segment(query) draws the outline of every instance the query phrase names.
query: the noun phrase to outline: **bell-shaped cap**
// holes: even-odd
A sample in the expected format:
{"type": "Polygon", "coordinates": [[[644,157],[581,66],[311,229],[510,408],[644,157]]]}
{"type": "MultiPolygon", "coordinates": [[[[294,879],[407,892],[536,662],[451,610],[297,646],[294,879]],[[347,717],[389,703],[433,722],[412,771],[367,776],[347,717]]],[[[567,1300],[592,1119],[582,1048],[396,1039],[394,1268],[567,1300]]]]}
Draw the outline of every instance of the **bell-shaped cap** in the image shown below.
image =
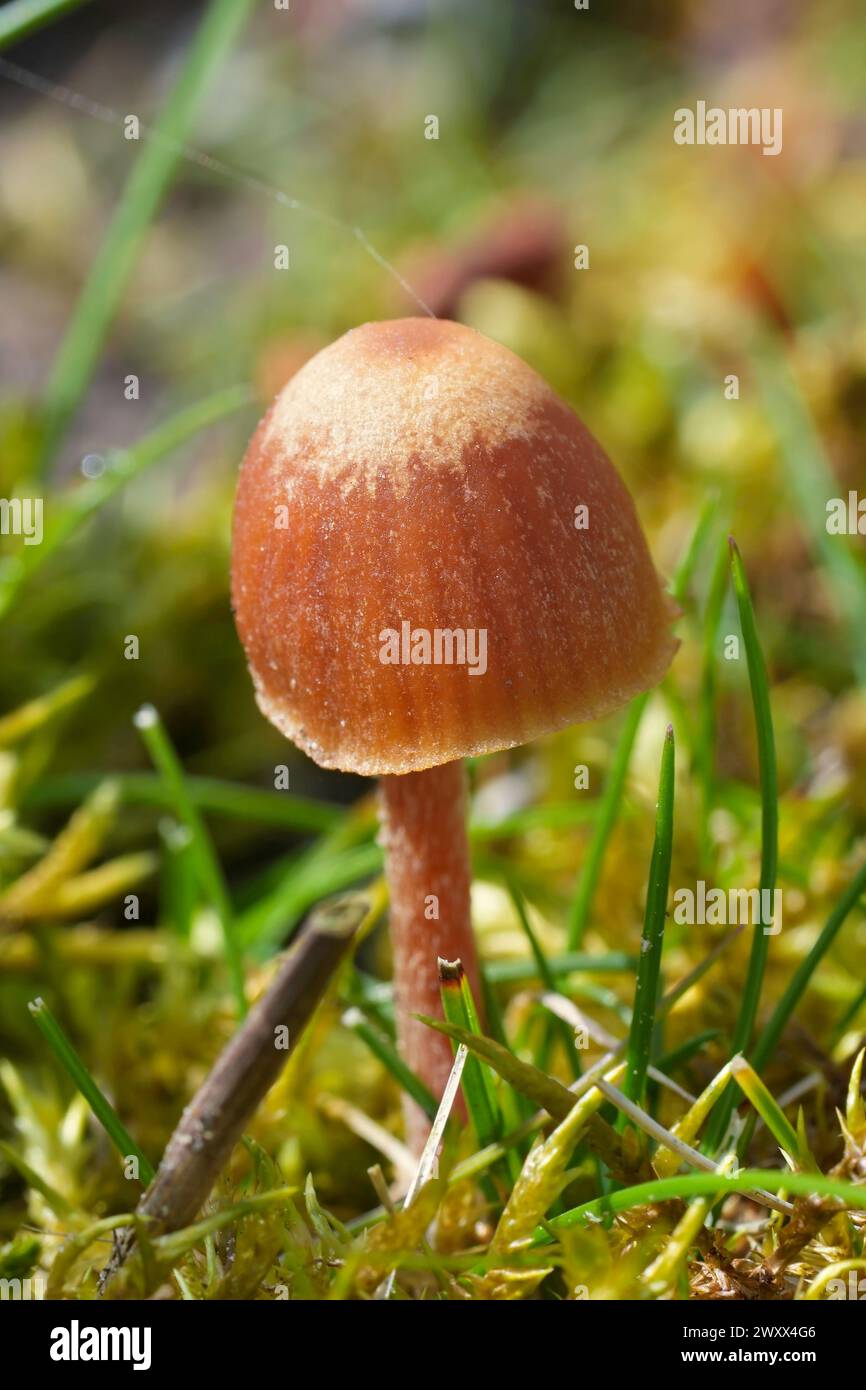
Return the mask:
{"type": "Polygon", "coordinates": [[[526,742],[542,734],[608,713],[662,678],[677,646],[669,627],[676,610],[661,588],[630,495],[601,448],[572,411],[531,368],[506,349],[466,326],[422,317],[359,326],[316,355],[291,379],[261,423],[244,459],[236,501],[233,542],[233,602],[261,708],[270,721],[321,765],[366,774],[403,773],[526,742]]]}

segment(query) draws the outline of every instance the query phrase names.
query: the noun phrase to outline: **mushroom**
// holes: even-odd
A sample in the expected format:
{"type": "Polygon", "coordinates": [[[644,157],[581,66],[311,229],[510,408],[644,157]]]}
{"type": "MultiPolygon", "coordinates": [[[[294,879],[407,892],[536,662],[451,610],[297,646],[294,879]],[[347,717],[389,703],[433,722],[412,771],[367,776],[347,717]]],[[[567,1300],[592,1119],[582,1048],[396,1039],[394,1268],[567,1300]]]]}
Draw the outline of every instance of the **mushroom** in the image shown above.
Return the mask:
{"type": "MultiPolygon", "coordinates": [[[[470,917],[470,867],[465,818],[465,757],[518,746],[546,733],[609,713],[660,680],[678,646],[669,629],[676,610],[661,588],[630,495],[601,448],[571,410],[531,368],[502,346],[460,324],[426,317],[363,324],[318,353],[288,382],[257,429],[243,463],[233,517],[233,604],[260,708],[281,732],[322,766],[380,778],[399,1042],[404,1059],[439,1097],[453,1061],[448,1040],[414,1019],[417,1012],[439,1016],[437,957],[461,960],[478,998],[479,970],[470,917]]],[[[427,1120],[411,1102],[407,1115],[410,1143],[422,1143],[427,1120]]]]}

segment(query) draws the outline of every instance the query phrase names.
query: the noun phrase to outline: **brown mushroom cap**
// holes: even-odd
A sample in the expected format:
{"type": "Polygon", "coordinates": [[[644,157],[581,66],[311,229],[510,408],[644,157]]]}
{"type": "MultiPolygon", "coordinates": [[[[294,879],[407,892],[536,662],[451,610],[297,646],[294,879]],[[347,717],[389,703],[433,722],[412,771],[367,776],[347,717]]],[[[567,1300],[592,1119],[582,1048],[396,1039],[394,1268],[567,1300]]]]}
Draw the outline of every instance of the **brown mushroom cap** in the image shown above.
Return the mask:
{"type": "Polygon", "coordinates": [[[412,318],[360,326],[317,354],[288,383],[253,436],[242,468],[234,516],[232,601],[263,714],[321,765],[365,774],[404,773],[519,744],[570,724],[599,717],[660,680],[678,646],[668,628],[676,610],[660,587],[631,498],[604,452],[567,405],[520,358],[472,329],[449,321],[412,318]],[[403,664],[402,656],[426,655],[422,630],[429,634],[430,654],[443,664],[403,664]],[[575,507],[588,507],[587,529],[575,527],[575,507]],[[459,665],[459,630],[470,639],[465,662],[459,665]],[[481,631],[486,632],[486,670],[481,674],[481,631]],[[389,631],[400,636],[400,659],[383,661],[397,652],[389,631]]]}

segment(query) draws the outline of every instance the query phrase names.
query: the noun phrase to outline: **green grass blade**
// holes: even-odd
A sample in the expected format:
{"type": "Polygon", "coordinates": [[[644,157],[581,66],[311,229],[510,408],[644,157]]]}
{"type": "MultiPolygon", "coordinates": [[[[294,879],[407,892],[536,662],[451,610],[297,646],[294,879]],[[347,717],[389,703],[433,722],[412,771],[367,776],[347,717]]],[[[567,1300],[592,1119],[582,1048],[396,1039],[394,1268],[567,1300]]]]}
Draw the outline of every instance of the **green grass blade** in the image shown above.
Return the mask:
{"type": "Polygon", "coordinates": [[[772,1055],[784,1028],[804,993],[817,967],[829,948],[852,909],[857,905],[866,888],[866,863],[858,872],[832,912],[810,951],[796,969],[753,1049],[752,1059],[756,1068],[761,1070],[772,1055]]]}
{"type": "Polygon", "coordinates": [[[710,840],[709,821],[715,800],[716,783],[715,764],[716,720],[716,673],[718,644],[727,587],[729,564],[727,545],[718,546],[715,564],[712,571],[703,619],[703,656],[701,681],[698,702],[698,727],[695,752],[696,769],[700,780],[702,797],[700,839],[702,864],[710,864],[712,848],[710,840]]]}
{"type": "Polygon", "coordinates": [[[16,1172],[32,1190],[38,1192],[44,1199],[49,1207],[60,1220],[68,1220],[74,1213],[74,1209],[65,1197],[44,1180],[17,1152],[10,1144],[0,1140],[0,1155],[12,1170],[16,1172]]]}
{"type": "MultiPolygon", "coordinates": [[[[761,796],[761,834],[760,909],[753,931],[752,944],[740,1009],[732,1038],[731,1056],[749,1053],[761,994],[769,946],[769,937],[764,929],[772,926],[771,920],[764,921],[764,902],[773,900],[776,883],[778,852],[778,793],[775,746],[768,680],[743,563],[732,537],[730,543],[732,577],[746,653],[756,728],[761,796]]],[[[732,1086],[717,1108],[707,1135],[708,1145],[718,1147],[723,1141],[736,1100],[736,1092],[732,1086]]]]}
{"type": "Polygon", "coordinates": [[[856,1057],[850,1073],[845,1115],[847,1128],[850,1134],[857,1135],[866,1127],[866,1109],[862,1094],[863,1069],[866,1056],[866,1047],[862,1047],[856,1057]]]}
{"type": "Polygon", "coordinates": [[[713,1041],[720,1035],[720,1029],[708,1029],[700,1032],[676,1047],[665,1053],[658,1058],[656,1064],[658,1070],[667,1074],[671,1074],[679,1067],[687,1063],[694,1056],[705,1047],[708,1042],[713,1041]]]}
{"type": "Polygon", "coordinates": [[[846,1031],[856,1018],[866,1001],[866,981],[846,1008],[834,1028],[831,1036],[830,1047],[833,1048],[844,1035],[846,1031]]]}
{"type": "Polygon", "coordinates": [[[598,812],[598,802],[547,802],[540,805],[527,807],[493,822],[472,820],[469,825],[468,832],[473,843],[481,845],[493,841],[525,835],[529,831],[539,828],[548,829],[569,828],[595,819],[598,812]]]}
{"type": "MultiPolygon", "coordinates": [[[[348,815],[344,808],[298,795],[235,783],[217,778],[187,775],[184,781],[191,801],[198,810],[240,820],[295,831],[319,834],[336,829],[348,815]]],[[[28,790],[23,800],[24,806],[38,808],[77,804],[99,781],[98,774],[76,773],[42,779],[28,790]]],[[[172,803],[163,781],[153,773],[131,773],[116,776],[122,804],[168,809],[172,803]]]]}
{"type": "Polygon", "coordinates": [[[80,7],[87,0],[13,0],[0,10],[0,51],[4,50],[71,11],[80,7]]]}
{"type": "Polygon", "coordinates": [[[347,1009],[341,1022],[358,1036],[394,1078],[398,1084],[421,1108],[431,1121],[436,1117],[438,1104],[430,1091],[399,1055],[392,1043],[383,1033],[368,1022],[358,1007],[347,1009]]]}
{"type": "MultiPolygon", "coordinates": [[[[647,1182],[618,1190],[585,1203],[555,1218],[549,1223],[553,1233],[643,1205],[698,1196],[712,1196],[721,1198],[730,1193],[739,1193],[762,1189],[774,1193],[788,1193],[805,1197],[818,1196],[837,1199],[853,1210],[866,1210],[866,1186],[821,1174],[755,1170],[742,1170],[735,1175],[692,1173],[647,1182]]],[[[537,1238],[539,1244],[549,1240],[548,1232],[539,1232],[537,1238]]]]}
{"type": "MultiPolygon", "coordinates": [[[[746,652],[757,734],[761,804],[761,857],[760,880],[762,912],[765,892],[771,901],[776,884],[778,849],[778,791],[774,732],[767,674],[743,563],[735,543],[731,541],[732,576],[746,652]]],[[[763,931],[772,925],[771,920],[764,921],[763,914],[755,929],[741,1012],[734,1036],[734,1052],[745,1050],[750,1042],[759,1003],[770,937],[763,931]]]]}
{"type": "MultiPolygon", "coordinates": [[[[506,875],[506,885],[523,931],[528,940],[540,979],[548,991],[557,993],[556,980],[529,921],[523,896],[518,887],[510,875],[506,875]]],[[[549,1035],[554,1029],[561,1039],[572,1074],[575,1080],[581,1075],[582,1069],[573,1031],[569,1024],[560,1018],[550,1017],[545,1020],[545,1029],[549,1035]]]]}
{"type": "MultiPolygon", "coordinates": [[[[650,1295],[657,1298],[674,1286],[684,1273],[690,1252],[698,1240],[706,1219],[712,1207],[712,1198],[691,1198],[683,1215],[668,1238],[662,1251],[654,1258],[641,1277],[641,1281],[650,1295]]],[[[726,1155],[719,1167],[719,1172],[728,1173],[735,1162],[733,1155],[726,1155]]]]}
{"type": "Polygon", "coordinates": [[[504,1159],[508,1165],[513,1185],[520,1173],[522,1166],[520,1154],[542,1124],[543,1116],[536,1112],[507,1130],[502,1139],[482,1150],[478,1150],[468,1158],[456,1164],[448,1176],[447,1182],[452,1185],[486,1171],[504,1159]]]}
{"type": "Polygon", "coordinates": [[[145,1187],[153,1180],[154,1170],[146,1157],[125,1129],[116,1112],[97,1085],[89,1071],[43,1000],[37,999],[29,1005],[30,1012],[57,1060],[67,1072],[119,1153],[125,1159],[131,1157],[137,1158],[140,1179],[145,1187]]]}
{"type": "Polygon", "coordinates": [[[137,712],[134,722],[169,793],[175,814],[190,834],[190,851],[194,858],[199,885],[217,916],[222,932],[226,960],[239,1015],[243,1017],[247,1009],[242,962],[235,935],[233,909],[220,865],[203,821],[187,792],[183,769],[154,706],[145,705],[137,712]]]}
{"type": "Polygon", "coordinates": [[[731,1060],[731,1072],[734,1079],[785,1153],[802,1168],[815,1167],[809,1151],[804,1151],[797,1134],[769,1089],[749,1062],[739,1056],[731,1060]]]}
{"type": "MultiPolygon", "coordinates": [[[[531,1113],[531,1108],[525,1098],[501,1078],[497,1096],[503,1134],[507,1134],[519,1129],[522,1121],[531,1113]]],[[[488,1035],[502,1046],[508,1048],[504,1021],[496,992],[490,979],[486,964],[481,969],[483,998],[488,1035]]],[[[520,1154],[509,1146],[506,1153],[506,1162],[512,1184],[516,1179],[521,1169],[520,1154]]]]}
{"type": "Polygon", "coordinates": [[[701,510],[689,544],[678,566],[670,585],[670,591],[676,602],[682,604],[686,602],[690,586],[705,546],[718,523],[719,499],[713,495],[707,498],[701,510]]]}
{"type": "MultiPolygon", "coordinates": [[[[497,1139],[505,1132],[504,1120],[501,1113],[498,1094],[490,1068],[481,1065],[480,1072],[487,1099],[487,1104],[494,1123],[497,1139]]],[[[480,1035],[482,1031],[480,1020],[471,986],[468,977],[464,972],[460,982],[463,1010],[469,1030],[476,1035],[480,1035]]]]}
{"type": "MultiPolygon", "coordinates": [[[[507,1048],[484,1035],[476,1035],[467,1030],[444,1021],[434,1020],[419,1014],[420,1021],[460,1043],[487,1064],[518,1092],[527,1097],[558,1121],[570,1114],[578,1097],[554,1078],[518,1058],[507,1048]]],[[[623,1171],[622,1150],[619,1138],[600,1116],[592,1112],[587,1123],[587,1143],[613,1172],[623,1171]]],[[[603,1105],[604,1097],[596,1090],[592,1109],[603,1105]]]]}
{"type": "Polygon", "coordinates": [[[849,633],[848,656],[861,684],[866,684],[866,649],[861,638],[866,629],[866,571],[858,554],[848,540],[828,533],[826,503],[840,492],[838,480],[827,458],[811,415],[787,365],[786,352],[767,336],[756,354],[758,385],[770,423],[775,430],[785,465],[785,475],[805,531],[826,572],[849,633]]]}
{"type": "MultiPolygon", "coordinates": [[[[727,1092],[730,1082],[731,1064],[727,1062],[708,1083],[686,1111],[672,1126],[672,1132],[677,1139],[691,1145],[721,1097],[727,1092]]],[[[680,1166],[680,1157],[674,1150],[666,1147],[659,1147],[653,1156],[652,1165],[658,1177],[673,1176],[680,1166]]]]}
{"type": "Polygon", "coordinates": [[[599,812],[569,916],[567,942],[569,950],[574,950],[581,942],[587,926],[607,847],[616,822],[623,794],[633,747],[640,724],[650,696],[644,693],[631,703],[617,745],[600,803],[599,812]]]}
{"type": "MultiPolygon", "coordinates": [[[[43,727],[93,691],[95,681],[90,675],[80,675],[71,678],[50,691],[27,702],[0,719],[0,749],[4,749],[18,742],[43,727]]],[[[92,791],[101,779],[94,775],[87,791],[92,791]]],[[[75,804],[84,797],[75,797],[75,804]]]]}
{"type": "MultiPolygon", "coordinates": [[[[601,800],[592,837],[569,916],[567,941],[570,951],[579,945],[585,932],[598,883],[606,850],[619,813],[635,739],[649,699],[649,691],[636,699],[630,707],[616,747],[608,778],[601,800]]],[[[683,599],[699,559],[701,551],[711,533],[715,502],[713,498],[704,505],[691,540],[671,582],[671,592],[679,602],[683,599]]]]}
{"type": "MultiPolygon", "coordinates": [[[[617,973],[630,972],[635,968],[636,960],[634,956],[624,952],[614,952],[595,954],[587,952],[567,952],[546,958],[547,967],[552,977],[560,979],[573,973],[617,973]]],[[[491,984],[522,983],[538,978],[538,966],[536,960],[505,959],[486,962],[485,971],[491,984]]]]}
{"type": "Polygon", "coordinates": [[[41,545],[27,548],[13,558],[6,558],[0,566],[0,617],[8,611],[21,589],[80,527],[93,514],[125,486],[167,455],[199,434],[203,429],[250,403],[251,395],[249,387],[237,385],[221,391],[179,412],[129,449],[115,451],[109,454],[105,471],[99,478],[80,483],[51,508],[41,545]]]}
{"type": "MultiPolygon", "coordinates": [[[[491,1099],[478,1058],[470,1054],[467,1058],[462,1074],[461,1083],[468,1113],[480,1147],[485,1147],[500,1137],[498,1106],[491,1109],[491,1099]]],[[[477,1014],[473,1002],[470,1016],[462,986],[465,975],[461,962],[450,962],[439,959],[440,992],[444,1016],[447,1022],[474,1035],[479,1036],[477,1014]]]]}
{"type": "Polygon", "coordinates": [[[626,1055],[625,1096],[638,1104],[643,1104],[655,1026],[672,851],[675,767],[675,748],[673,728],[669,725],[666,733],[661,762],[655,833],[649,876],[641,950],[638,963],[634,1005],[626,1055]]]}
{"type": "MultiPolygon", "coordinates": [[[[778,793],[774,734],[767,673],[756,625],[749,587],[741,557],[735,543],[730,540],[732,577],[746,652],[749,677],[755,716],[760,776],[762,841],[761,886],[771,891],[775,888],[778,846],[778,793]]],[[[749,1032],[759,998],[760,984],[760,980],[752,984],[751,1017],[747,1014],[741,1025],[742,1034],[749,1032]]]]}
{"type": "Polygon", "coordinates": [[[382,870],[382,849],[375,844],[369,843],[338,850],[334,837],[328,836],[318,842],[291,865],[273,891],[237,917],[236,937],[240,945],[262,958],[284,944],[309,908],[321,899],[365,881],[382,870]]]}
{"type": "MultiPolygon", "coordinates": [[[[826,1265],[815,1276],[803,1296],[803,1301],[819,1300],[824,1292],[831,1283],[854,1270],[866,1270],[866,1258],[855,1258],[837,1261],[826,1265]]],[[[862,1281],[858,1287],[863,1288],[862,1281]]]]}
{"type": "Polygon", "coordinates": [[[160,919],[170,932],[182,940],[188,941],[191,936],[195,913],[199,900],[199,886],[190,834],[186,827],[167,817],[160,822],[158,829],[163,846],[162,869],[160,887],[160,919]]]}
{"type": "Polygon", "coordinates": [[[347,1007],[356,1006],[360,1008],[364,1016],[370,1019],[392,1042],[396,1040],[396,1026],[394,1016],[393,986],[391,981],[382,981],[360,969],[355,958],[344,980],[344,991],[347,1007]]]}
{"type": "Polygon", "coordinates": [[[605,1077],[599,1077],[595,1083],[603,1096],[612,1103],[623,1116],[658,1145],[652,1160],[654,1167],[660,1155],[670,1155],[674,1172],[684,1160],[695,1168],[714,1171],[713,1162],[686,1142],[681,1131],[669,1130],[631,1100],[613,1084],[610,1073],[605,1077]]]}
{"type": "Polygon", "coordinates": [[[87,800],[75,810],[67,823],[51,843],[42,858],[7,887],[0,896],[0,917],[14,921],[50,914],[55,894],[72,878],[86,869],[100,851],[116,818],[118,799],[116,783],[109,779],[99,784],[87,800]]]}
{"type": "Polygon", "coordinates": [[[590,1093],[574,1101],[570,1112],[559,1122],[550,1135],[532,1148],[513,1187],[499,1221],[490,1248],[490,1254],[503,1253],[522,1248],[532,1236],[536,1226],[560,1195],[567,1178],[567,1170],[578,1141],[598,1106],[597,1094],[590,1093]]]}
{"type": "Polygon", "coordinates": [[[463,1026],[428,1018],[422,1015],[417,1015],[422,1022],[449,1037],[458,1044],[462,1043],[473,1053],[487,1063],[518,1092],[526,1096],[536,1105],[544,1109],[557,1120],[563,1119],[571,1110],[575,1099],[571,1092],[557,1080],[517,1057],[507,1048],[486,1036],[473,1034],[463,1026]]]}
{"type": "MultiPolygon", "coordinates": [[[[305,797],[203,776],[187,776],[187,786],[194,803],[202,810],[240,819],[302,831],[321,832],[336,828],[347,814],[345,808],[305,797]]],[[[593,818],[594,808],[555,804],[529,809],[495,824],[477,823],[469,827],[470,838],[477,843],[518,835],[536,827],[567,826],[593,818]]],[[[27,792],[25,803],[36,807],[70,804],[78,801],[96,784],[97,774],[74,773],[44,778],[27,792]]],[[[158,777],[147,773],[117,774],[123,800],[129,804],[165,807],[167,803],[163,786],[158,777]]]]}
{"type": "Polygon", "coordinates": [[[110,324],[139,253],[147,228],[155,215],[172,178],[189,125],[206,90],[230,52],[237,35],[253,8],[253,0],[212,0],[192,42],[179,77],[160,116],[140,150],[99,253],[94,262],[57,355],[45,396],[44,457],[50,458],[88,386],[110,324]]]}

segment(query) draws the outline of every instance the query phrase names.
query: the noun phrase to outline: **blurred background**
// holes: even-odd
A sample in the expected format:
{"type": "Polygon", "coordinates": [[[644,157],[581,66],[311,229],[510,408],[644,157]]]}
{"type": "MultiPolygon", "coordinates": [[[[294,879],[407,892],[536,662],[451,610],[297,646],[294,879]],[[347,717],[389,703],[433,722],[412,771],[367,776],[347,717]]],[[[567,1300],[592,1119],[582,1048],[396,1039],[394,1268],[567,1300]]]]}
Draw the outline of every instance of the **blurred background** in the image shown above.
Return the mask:
{"type": "MultiPolygon", "coordinates": [[[[539,369],[580,411],[624,474],[650,531],[660,568],[670,573],[708,490],[730,503],[731,520],[756,572],[766,639],[801,675],[816,666],[836,687],[846,676],[845,639],[809,543],[808,481],[797,477],[796,454],[810,451],[792,420],[786,453],[771,384],[757,370],[782,357],[821,441],[821,459],[800,458],[800,473],[825,467],[843,495],[858,485],[866,414],[866,25],[857,4],[626,4],[592,6],[586,13],[563,1],[294,0],[287,14],[266,3],[253,5],[232,55],[216,74],[185,139],[238,174],[181,159],[170,192],[135,260],[89,389],[52,461],[55,477],[78,474],[82,458],[137,441],[181,407],[224,386],[249,381],[263,404],[312,350],[364,320],[421,310],[353,234],[355,226],[436,313],[461,319],[505,342],[539,369]],[[722,106],[784,107],[784,148],[776,159],[754,147],[677,147],[672,140],[673,111],[700,98],[722,106]],[[249,184],[247,175],[269,184],[305,207],[293,211],[249,184]],[[289,247],[290,270],[274,270],[274,246],[289,247]],[[123,381],[140,377],[140,399],[127,401],[123,381]],[[574,246],[586,245],[591,264],[574,270],[574,246]],[[734,372],[740,400],[727,401],[724,378],[734,372]],[[439,139],[425,139],[425,117],[439,118],[439,139]]],[[[253,776],[263,747],[274,740],[252,717],[225,596],[231,486],[252,414],[201,438],[101,515],[76,547],[19,599],[5,639],[0,695],[6,708],[26,698],[74,665],[98,666],[113,687],[112,710],[131,707],[148,687],[194,757],[205,749],[213,771],[253,776]],[[141,635],[138,664],[116,660],[125,631],[141,635]]],[[[28,466],[40,399],[87,271],[141,147],[110,123],[0,78],[2,488],[8,496],[28,466]]],[[[6,56],[46,80],[152,125],[178,75],[201,6],[153,2],[131,17],[127,6],[85,4],[6,56]]],[[[112,759],[105,726],[76,755],[112,759]]]]}
{"type": "MultiPolygon", "coordinates": [[[[203,6],[154,0],[145,5],[88,2],[3,52],[0,74],[0,494],[44,495],[47,518],[78,506],[80,524],[22,575],[20,538],[1,536],[3,612],[0,711],[14,712],[80,676],[83,683],[22,727],[0,723],[0,778],[4,791],[0,873],[7,889],[31,866],[101,776],[150,768],[131,716],[145,700],[156,704],[188,773],[273,790],[274,766],[288,763],[293,793],[348,806],[369,788],[306,762],[257,713],[228,598],[230,518],[236,472],[254,422],[282,383],[318,348],[361,321],[421,312],[418,300],[509,345],[566,396],[603,444],[632,490],[660,571],[673,575],[703,515],[710,543],[684,594],[683,650],[638,734],[626,811],[612,841],[585,941],[595,950],[637,947],[662,727],[674,716],[683,748],[674,883],[693,881],[710,854],[717,881],[755,882],[758,851],[754,734],[744,664],[720,659],[724,635],[740,630],[715,557],[732,530],[746,561],[772,681],[783,802],[781,871],[791,929],[773,950],[781,975],[809,944],[858,847],[866,808],[864,537],[827,535],[824,502],[866,484],[866,16],[858,3],[595,3],[582,12],[566,0],[291,0],[289,12],[255,3],[181,137],[187,148],[130,264],[92,371],[56,429],[57,355],[126,183],[147,142],[122,138],[126,115],[152,129],[181,73],[203,6]],[[674,144],[674,111],[696,104],[784,109],[783,152],[674,144]],[[236,385],[249,393],[155,457],[90,516],[86,496],[104,462],[150,438],[200,401],[230,399],[236,385]],[[289,269],[275,269],[276,247],[288,247],[289,269]]],[[[140,894],[138,930],[177,927],[178,895],[163,812],[129,781],[98,853],[146,856],[88,896],[39,904],[31,944],[0,953],[0,1049],[27,1066],[36,1048],[23,1004],[37,986],[51,989],[72,1028],[106,1004],[105,975],[69,972],[49,950],[51,928],[64,920],[124,935],[123,891],[140,894]]],[[[604,784],[621,721],[616,718],[476,767],[477,814],[489,820],[573,797],[573,766],[587,763],[594,793],[604,784]]],[[[239,912],[256,907],[307,850],[314,827],[215,814],[210,824],[239,912]]],[[[522,869],[542,929],[556,945],[590,831],[575,820],[490,846],[522,869]]],[[[155,1144],[189,1085],[181,1063],[199,1047],[192,1024],[157,1080],[141,1050],[153,1011],[127,1048],[119,1021],[89,1043],[109,1076],[136,1075],[156,1108],[149,1137],[155,1144]]],[[[489,863],[481,863],[475,905],[488,956],[527,953],[489,863]]],[[[826,970],[811,1024],[838,1016],[863,968],[861,925],[826,970]]],[[[727,1027],[733,1006],[722,987],[700,1002],[710,1026],[727,1027]]],[[[295,919],[286,912],[252,942],[267,957],[295,919]]],[[[152,1000],[154,986],[111,980],[124,999],[152,1000]]],[[[696,941],[672,937],[672,963],[688,964],[696,941]]],[[[613,979],[598,981],[599,1007],[617,1007],[613,979]]]]}

